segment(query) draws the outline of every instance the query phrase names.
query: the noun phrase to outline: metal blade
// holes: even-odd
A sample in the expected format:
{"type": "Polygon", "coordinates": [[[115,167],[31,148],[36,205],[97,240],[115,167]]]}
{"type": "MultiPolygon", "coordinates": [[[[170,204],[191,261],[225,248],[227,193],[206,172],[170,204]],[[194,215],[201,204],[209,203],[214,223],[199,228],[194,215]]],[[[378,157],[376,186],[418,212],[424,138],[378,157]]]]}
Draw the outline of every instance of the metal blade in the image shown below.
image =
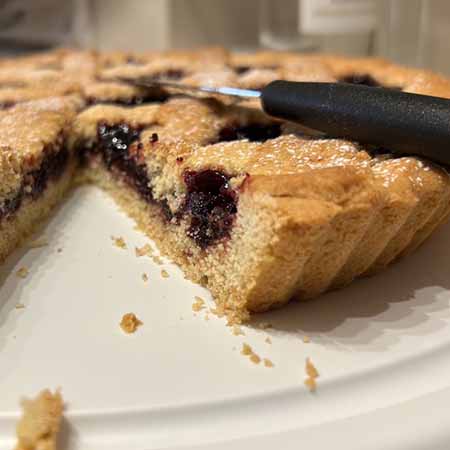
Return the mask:
{"type": "Polygon", "coordinates": [[[232,87],[217,87],[203,86],[199,87],[164,81],[159,81],[143,78],[132,79],[128,78],[121,78],[118,80],[140,87],[162,87],[176,89],[184,93],[190,93],[190,95],[197,93],[208,93],[236,97],[242,99],[259,98],[261,95],[261,91],[236,88],[232,87]]]}

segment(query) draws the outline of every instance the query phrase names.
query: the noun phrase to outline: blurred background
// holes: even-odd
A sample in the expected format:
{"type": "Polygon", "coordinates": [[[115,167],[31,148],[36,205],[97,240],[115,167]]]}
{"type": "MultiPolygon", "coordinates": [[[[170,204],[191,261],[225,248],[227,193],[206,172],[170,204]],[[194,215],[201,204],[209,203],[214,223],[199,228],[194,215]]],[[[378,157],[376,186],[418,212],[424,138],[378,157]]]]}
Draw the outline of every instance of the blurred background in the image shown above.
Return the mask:
{"type": "Polygon", "coordinates": [[[219,45],[238,50],[251,50],[262,48],[311,52],[322,51],[361,56],[374,55],[383,56],[404,64],[432,69],[450,75],[450,1],[446,0],[125,0],[0,0],[0,53],[5,54],[22,53],[59,46],[73,46],[85,48],[130,50],[134,51],[219,45]]]}

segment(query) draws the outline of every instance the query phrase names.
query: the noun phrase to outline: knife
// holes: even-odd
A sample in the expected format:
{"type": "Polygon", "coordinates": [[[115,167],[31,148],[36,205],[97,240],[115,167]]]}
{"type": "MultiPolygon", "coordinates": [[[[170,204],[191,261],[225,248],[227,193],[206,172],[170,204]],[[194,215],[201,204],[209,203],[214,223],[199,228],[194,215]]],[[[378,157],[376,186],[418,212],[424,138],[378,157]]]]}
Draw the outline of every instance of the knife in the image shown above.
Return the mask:
{"type": "Polygon", "coordinates": [[[377,146],[401,154],[422,156],[440,164],[450,165],[450,100],[442,98],[404,92],[392,89],[342,83],[314,82],[298,82],[279,80],[273,81],[260,90],[252,90],[229,87],[198,87],[144,78],[133,79],[121,78],[119,80],[141,87],[155,87],[176,89],[187,95],[196,95],[201,92],[212,94],[229,96],[241,99],[259,99],[263,110],[270,116],[298,123],[309,128],[323,132],[326,136],[348,139],[377,146]]]}

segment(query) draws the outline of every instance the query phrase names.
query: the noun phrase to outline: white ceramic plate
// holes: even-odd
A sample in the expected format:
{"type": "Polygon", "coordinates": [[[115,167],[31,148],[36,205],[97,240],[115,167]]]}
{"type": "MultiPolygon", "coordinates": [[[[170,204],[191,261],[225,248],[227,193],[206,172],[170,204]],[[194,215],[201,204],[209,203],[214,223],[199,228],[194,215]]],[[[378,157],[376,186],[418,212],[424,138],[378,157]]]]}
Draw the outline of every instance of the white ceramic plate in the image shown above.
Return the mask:
{"type": "Polygon", "coordinates": [[[0,291],[0,450],[12,448],[19,398],[34,395],[43,388],[61,387],[67,406],[62,440],[63,448],[74,450],[108,450],[189,448],[193,449],[304,448],[313,449],[450,449],[450,226],[444,227],[420,250],[376,277],[360,280],[344,290],[330,293],[312,302],[291,305],[283,309],[256,317],[254,323],[270,322],[274,328],[265,330],[252,326],[242,328],[246,336],[234,336],[224,322],[204,310],[195,315],[192,310],[195,295],[203,298],[212,306],[208,292],[184,279],[180,270],[171,264],[157,265],[149,257],[136,258],[133,247],[149,242],[102,191],[85,187],[75,192],[55,214],[39,235],[48,237],[49,246],[18,250],[2,268],[2,287],[0,291]],[[310,357],[320,373],[317,392],[313,395],[303,386],[305,357],[310,357]],[[133,335],[125,335],[117,325],[125,312],[134,312],[145,324],[133,335]],[[249,343],[257,354],[274,362],[274,368],[255,365],[240,353],[243,341],[249,343]],[[127,251],[113,246],[110,235],[123,236],[128,245],[127,251]],[[26,279],[18,278],[15,273],[23,265],[31,271],[26,279]],[[161,276],[162,267],[170,273],[169,279],[161,276]],[[150,277],[146,284],[141,277],[144,272],[150,277]],[[312,341],[304,344],[305,335],[312,341]]]}

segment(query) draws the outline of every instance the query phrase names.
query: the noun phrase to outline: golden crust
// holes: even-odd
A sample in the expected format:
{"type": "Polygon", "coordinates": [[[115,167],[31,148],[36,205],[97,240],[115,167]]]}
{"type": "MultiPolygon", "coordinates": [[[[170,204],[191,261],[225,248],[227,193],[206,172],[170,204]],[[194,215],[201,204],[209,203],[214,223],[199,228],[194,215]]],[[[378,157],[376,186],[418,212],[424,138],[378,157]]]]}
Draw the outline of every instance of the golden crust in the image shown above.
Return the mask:
{"type": "Polygon", "coordinates": [[[189,277],[208,286],[217,300],[219,310],[241,318],[249,311],[261,311],[283,304],[291,298],[310,298],[328,289],[345,285],[357,276],[374,272],[417,247],[449,215],[450,181],[446,171],[420,158],[400,157],[346,140],[321,138],[299,126],[266,117],[255,102],[235,105],[212,99],[192,99],[174,96],[163,102],[158,101],[168,92],[143,90],[116,80],[117,76],[167,78],[192,84],[231,85],[256,89],[275,79],[337,81],[349,76],[367,76],[385,86],[450,98],[450,81],[427,71],[403,68],[378,58],[355,59],[326,55],[304,55],[266,51],[252,54],[234,54],[221,49],[205,49],[197,51],[150,52],[145,54],[77,52],[63,50],[41,55],[0,62],[0,102],[21,102],[31,98],[52,96],[51,99],[20,104],[0,113],[0,130],[3,136],[0,169],[3,175],[0,196],[7,196],[19,187],[24,173],[40,163],[46,144],[54,142],[64,129],[71,149],[96,143],[99,124],[126,124],[140,131],[140,140],[130,145],[145,166],[154,201],[164,201],[175,215],[185,199],[187,187],[183,175],[188,171],[218,170],[230,177],[230,185],[238,197],[236,218],[228,240],[221,241],[206,249],[199,248],[186,234],[190,219],[184,216],[178,221],[164,221],[158,204],[146,205],[121,177],[107,171],[97,156],[79,177],[97,183],[112,193],[122,205],[156,241],[163,252],[180,264],[189,277]],[[74,93],[78,95],[55,100],[52,95],[74,93]],[[94,104],[83,109],[83,101],[94,104]]]}

